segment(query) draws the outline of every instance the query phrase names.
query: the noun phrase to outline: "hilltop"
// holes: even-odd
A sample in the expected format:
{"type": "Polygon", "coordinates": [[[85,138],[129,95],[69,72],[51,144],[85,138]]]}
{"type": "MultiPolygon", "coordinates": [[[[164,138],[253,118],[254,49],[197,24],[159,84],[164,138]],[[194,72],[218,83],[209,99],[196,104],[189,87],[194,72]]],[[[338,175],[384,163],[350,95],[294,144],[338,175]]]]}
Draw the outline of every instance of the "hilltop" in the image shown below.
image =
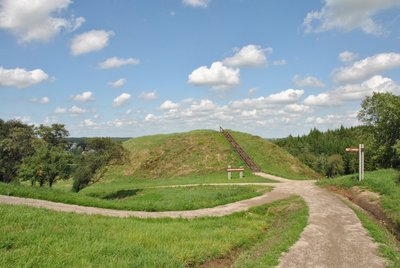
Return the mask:
{"type": "MultiPolygon", "coordinates": [[[[122,171],[125,176],[131,176],[137,178],[157,178],[178,177],[193,174],[203,175],[217,173],[222,173],[228,165],[235,166],[246,166],[223,136],[219,132],[211,130],[196,130],[188,132],[173,134],[156,135],[134,138],[124,142],[124,146],[129,153],[129,157],[128,163],[121,167],[122,171]]],[[[276,145],[262,138],[245,133],[230,131],[233,136],[242,147],[249,155],[261,168],[265,172],[294,179],[315,179],[321,177],[294,157],[276,145]]]]}

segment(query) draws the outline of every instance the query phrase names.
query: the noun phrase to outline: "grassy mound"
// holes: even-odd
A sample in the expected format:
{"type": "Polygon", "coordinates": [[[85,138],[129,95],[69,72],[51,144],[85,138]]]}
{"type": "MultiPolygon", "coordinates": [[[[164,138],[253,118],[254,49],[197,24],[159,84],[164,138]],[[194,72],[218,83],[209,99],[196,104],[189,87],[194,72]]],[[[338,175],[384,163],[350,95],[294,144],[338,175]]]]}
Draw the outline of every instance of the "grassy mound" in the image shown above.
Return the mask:
{"type": "MultiPolygon", "coordinates": [[[[198,130],[190,132],[175,134],[146,136],[129,140],[124,143],[125,148],[130,152],[129,162],[123,166],[121,172],[126,176],[130,176],[134,178],[165,178],[186,176],[190,174],[205,175],[218,173],[223,174],[227,165],[236,166],[246,166],[220,132],[209,130],[198,130]]],[[[312,179],[319,178],[319,175],[307,167],[284,150],[262,138],[239,132],[231,132],[234,137],[243,148],[260,167],[264,171],[272,174],[294,179],[312,179]]]]}
{"type": "Polygon", "coordinates": [[[223,171],[228,165],[237,166],[244,165],[235,153],[230,147],[229,144],[219,132],[208,130],[198,130],[185,133],[147,136],[131,139],[124,143],[124,147],[130,152],[129,163],[123,167],[124,175],[145,178],[158,178],[179,177],[191,174],[209,174],[223,171]]]}
{"type": "Polygon", "coordinates": [[[321,175],[317,173],[302,163],[296,158],[278,146],[260,137],[241,132],[229,131],[234,138],[259,167],[265,172],[271,174],[284,177],[290,179],[317,179],[321,178],[321,175]]]}

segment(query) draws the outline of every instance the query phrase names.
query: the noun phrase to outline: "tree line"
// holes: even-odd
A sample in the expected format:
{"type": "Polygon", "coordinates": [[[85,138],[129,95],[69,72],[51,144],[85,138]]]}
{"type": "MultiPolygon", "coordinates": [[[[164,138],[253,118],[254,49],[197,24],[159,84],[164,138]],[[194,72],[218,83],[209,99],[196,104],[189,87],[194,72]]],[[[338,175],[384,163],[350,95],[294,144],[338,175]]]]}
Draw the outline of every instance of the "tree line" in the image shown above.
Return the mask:
{"type": "Polygon", "coordinates": [[[72,190],[79,191],[90,184],[96,182],[105,172],[110,164],[122,163],[125,158],[125,151],[120,142],[115,141],[110,138],[89,138],[81,139],[79,143],[67,139],[69,133],[63,124],[53,124],[50,126],[42,125],[38,126],[28,125],[16,120],[5,121],[0,118],[0,181],[6,183],[26,181],[30,182],[32,186],[38,185],[42,187],[46,185],[50,187],[59,180],[73,179],[73,185],[72,190]]]}
{"type": "Polygon", "coordinates": [[[295,137],[291,136],[273,141],[278,145],[282,147],[298,158],[304,163],[318,172],[328,177],[332,177],[345,174],[350,174],[358,172],[358,155],[345,152],[345,148],[350,147],[356,147],[361,143],[365,144],[365,170],[374,170],[378,168],[400,168],[400,97],[391,93],[373,93],[373,95],[365,98],[358,113],[358,119],[364,124],[361,126],[346,128],[342,126],[339,129],[322,132],[315,128],[306,135],[295,137]]]}

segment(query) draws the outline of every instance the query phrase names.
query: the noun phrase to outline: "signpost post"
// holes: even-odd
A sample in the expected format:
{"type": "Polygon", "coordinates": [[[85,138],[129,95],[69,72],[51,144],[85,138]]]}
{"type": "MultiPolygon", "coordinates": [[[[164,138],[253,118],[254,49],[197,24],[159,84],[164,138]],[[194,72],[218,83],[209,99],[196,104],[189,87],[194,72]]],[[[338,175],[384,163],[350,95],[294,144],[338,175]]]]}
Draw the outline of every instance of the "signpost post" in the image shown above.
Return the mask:
{"type": "Polygon", "coordinates": [[[363,180],[364,178],[364,144],[359,144],[358,148],[352,147],[346,148],[346,152],[353,153],[354,153],[358,152],[359,156],[359,181],[363,180]]]}

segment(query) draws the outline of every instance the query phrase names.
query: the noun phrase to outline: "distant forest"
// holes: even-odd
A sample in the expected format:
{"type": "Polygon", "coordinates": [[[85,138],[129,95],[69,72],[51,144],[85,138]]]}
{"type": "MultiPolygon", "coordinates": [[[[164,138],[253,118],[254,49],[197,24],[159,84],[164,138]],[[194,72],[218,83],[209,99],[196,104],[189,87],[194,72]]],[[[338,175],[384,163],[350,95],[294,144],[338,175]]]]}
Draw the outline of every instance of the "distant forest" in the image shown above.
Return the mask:
{"type": "Polygon", "coordinates": [[[365,145],[365,170],[374,170],[380,168],[400,168],[400,97],[389,93],[375,93],[371,96],[365,98],[361,105],[361,109],[358,113],[358,119],[365,125],[356,127],[346,128],[342,126],[339,129],[322,132],[315,128],[310,131],[308,135],[294,137],[290,136],[286,138],[273,140],[276,144],[285,149],[298,158],[304,163],[316,171],[329,177],[333,177],[338,175],[349,174],[358,172],[358,153],[347,153],[344,148],[351,147],[356,147],[361,143],[365,145]]]}

